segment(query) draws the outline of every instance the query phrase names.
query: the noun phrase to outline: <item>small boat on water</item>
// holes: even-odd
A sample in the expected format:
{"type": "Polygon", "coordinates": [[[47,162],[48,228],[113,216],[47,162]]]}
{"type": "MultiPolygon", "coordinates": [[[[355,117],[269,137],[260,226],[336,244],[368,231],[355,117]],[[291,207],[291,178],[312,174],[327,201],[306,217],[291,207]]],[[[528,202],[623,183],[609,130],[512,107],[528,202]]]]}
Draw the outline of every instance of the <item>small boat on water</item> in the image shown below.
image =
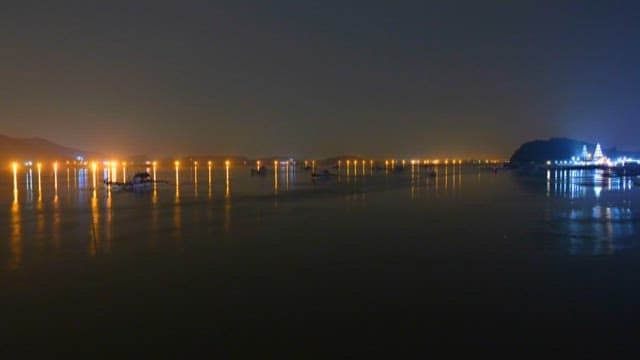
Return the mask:
{"type": "Polygon", "coordinates": [[[251,171],[251,175],[254,176],[262,176],[266,175],[267,170],[265,166],[261,166],[257,169],[252,168],[251,171]]]}
{"type": "Polygon", "coordinates": [[[326,179],[337,175],[328,171],[330,170],[325,169],[317,173],[315,172],[311,174],[312,179],[326,179]]]}
{"type": "Polygon", "coordinates": [[[122,190],[129,191],[142,191],[149,190],[153,189],[153,185],[158,182],[152,179],[149,173],[144,172],[140,173],[136,173],[133,177],[131,181],[127,182],[115,182],[105,181],[105,185],[108,185],[112,191],[118,191],[122,190]]]}

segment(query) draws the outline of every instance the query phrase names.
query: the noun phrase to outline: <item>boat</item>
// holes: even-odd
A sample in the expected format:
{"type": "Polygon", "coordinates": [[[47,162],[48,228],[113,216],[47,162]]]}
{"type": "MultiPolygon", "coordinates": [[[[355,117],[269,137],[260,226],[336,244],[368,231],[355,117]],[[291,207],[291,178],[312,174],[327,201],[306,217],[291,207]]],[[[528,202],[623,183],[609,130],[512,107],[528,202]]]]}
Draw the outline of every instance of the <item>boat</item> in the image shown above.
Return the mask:
{"type": "Polygon", "coordinates": [[[312,179],[323,179],[330,178],[331,176],[335,176],[337,175],[328,171],[330,170],[325,169],[317,173],[315,172],[311,174],[312,179]]]}
{"type": "Polygon", "coordinates": [[[105,181],[105,185],[109,186],[112,191],[119,191],[123,190],[128,191],[140,191],[151,190],[157,182],[152,179],[149,173],[145,172],[141,172],[134,175],[131,181],[127,182],[117,182],[105,181]]]}
{"type": "Polygon", "coordinates": [[[261,166],[257,169],[252,168],[251,170],[251,174],[252,176],[259,175],[257,176],[262,176],[266,175],[266,171],[267,171],[265,166],[261,166]]]}
{"type": "Polygon", "coordinates": [[[151,177],[149,173],[145,172],[141,172],[134,175],[130,184],[128,184],[128,189],[135,191],[146,190],[152,189],[155,182],[151,177]]]}

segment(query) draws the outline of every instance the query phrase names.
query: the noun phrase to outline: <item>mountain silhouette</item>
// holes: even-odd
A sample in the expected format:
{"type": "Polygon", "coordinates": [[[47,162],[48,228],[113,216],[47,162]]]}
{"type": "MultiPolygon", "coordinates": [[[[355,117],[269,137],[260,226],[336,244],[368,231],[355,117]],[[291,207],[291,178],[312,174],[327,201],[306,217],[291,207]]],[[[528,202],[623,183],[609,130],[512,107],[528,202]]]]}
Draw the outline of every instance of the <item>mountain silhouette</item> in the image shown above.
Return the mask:
{"type": "Polygon", "coordinates": [[[86,158],[98,158],[102,156],[94,152],[89,152],[74,148],[64,146],[39,137],[27,138],[15,138],[0,134],[0,160],[5,161],[48,161],[57,160],[74,159],[78,156],[82,156],[86,158]]]}

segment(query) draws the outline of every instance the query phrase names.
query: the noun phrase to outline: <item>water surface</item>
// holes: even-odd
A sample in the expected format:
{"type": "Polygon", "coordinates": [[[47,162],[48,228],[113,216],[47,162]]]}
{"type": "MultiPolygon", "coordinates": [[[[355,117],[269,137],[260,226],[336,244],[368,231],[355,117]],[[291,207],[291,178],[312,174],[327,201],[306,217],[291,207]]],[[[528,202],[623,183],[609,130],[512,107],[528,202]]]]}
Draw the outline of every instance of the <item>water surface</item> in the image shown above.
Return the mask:
{"type": "Polygon", "coordinates": [[[339,176],[313,182],[308,173],[299,169],[252,177],[247,167],[203,169],[181,168],[177,180],[173,169],[158,170],[158,178],[168,180],[149,192],[115,192],[102,185],[100,173],[94,185],[92,170],[61,169],[55,180],[51,171],[18,170],[16,192],[11,172],[2,173],[0,184],[0,230],[4,235],[0,248],[3,351],[12,352],[26,344],[50,352],[80,348],[96,354],[134,349],[158,353],[183,351],[207,344],[207,351],[214,353],[292,349],[332,355],[336,350],[354,354],[385,349],[405,349],[430,343],[527,343],[559,345],[591,339],[603,343],[632,342],[637,329],[640,270],[638,224],[640,192],[629,178],[604,178],[597,172],[559,171],[529,175],[472,166],[439,166],[435,178],[424,169],[407,167],[401,172],[357,168],[340,169],[339,176]]]}

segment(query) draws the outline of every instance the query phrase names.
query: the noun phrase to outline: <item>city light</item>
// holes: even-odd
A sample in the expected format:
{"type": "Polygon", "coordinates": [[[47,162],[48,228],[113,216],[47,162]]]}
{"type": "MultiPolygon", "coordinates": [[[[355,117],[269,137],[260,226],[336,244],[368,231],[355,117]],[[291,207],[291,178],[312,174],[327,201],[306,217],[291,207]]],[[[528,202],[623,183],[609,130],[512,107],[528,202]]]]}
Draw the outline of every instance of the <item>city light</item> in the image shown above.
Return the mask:
{"type": "Polygon", "coordinates": [[[175,161],[174,163],[175,167],[175,174],[176,192],[176,198],[180,197],[179,196],[178,194],[179,192],[179,167],[180,163],[179,161],[175,161]]]}
{"type": "Polygon", "coordinates": [[[156,172],[157,162],[153,160],[152,165],[154,185],[154,189],[156,186],[156,179],[157,181],[156,172]]]}
{"type": "Polygon", "coordinates": [[[96,162],[92,162],[92,181],[94,190],[95,190],[97,183],[96,176],[97,164],[96,162]]]}
{"type": "Polygon", "coordinates": [[[603,152],[600,144],[597,143],[593,153],[589,152],[586,145],[583,146],[581,152],[570,158],[572,159],[554,160],[548,160],[546,163],[547,166],[567,167],[622,167],[629,164],[640,164],[640,159],[631,158],[624,156],[613,159],[606,156],[603,152]]]}
{"type": "Polygon", "coordinates": [[[13,179],[14,191],[18,192],[17,191],[17,174],[18,164],[17,162],[13,162],[12,165],[13,175],[13,179]]]}
{"type": "Polygon", "coordinates": [[[56,193],[57,195],[58,183],[58,178],[57,174],[58,168],[58,163],[56,162],[53,163],[54,177],[54,190],[56,193]]]}

